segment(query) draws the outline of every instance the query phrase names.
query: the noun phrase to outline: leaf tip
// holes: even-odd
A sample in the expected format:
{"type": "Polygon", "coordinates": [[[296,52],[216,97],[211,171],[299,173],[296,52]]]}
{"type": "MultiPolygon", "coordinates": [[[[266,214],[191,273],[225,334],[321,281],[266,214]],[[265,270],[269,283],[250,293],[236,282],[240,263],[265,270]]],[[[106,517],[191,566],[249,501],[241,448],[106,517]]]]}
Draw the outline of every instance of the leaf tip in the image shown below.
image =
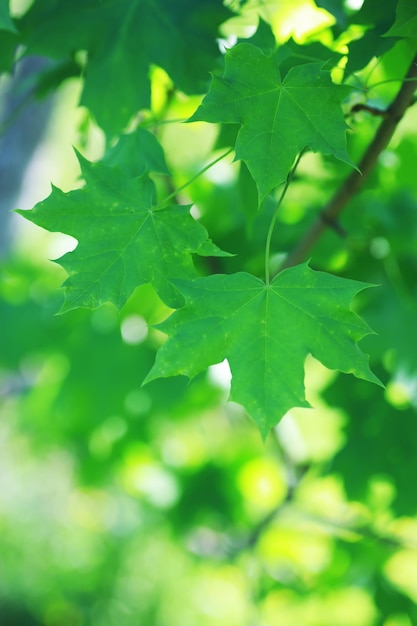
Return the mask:
{"type": "Polygon", "coordinates": [[[84,174],[85,170],[90,167],[91,167],[92,163],[82,155],[80,151],[74,146],[72,146],[73,149],[78,162],[82,173],[84,174]]]}
{"type": "Polygon", "coordinates": [[[153,371],[154,368],[152,368],[145,377],[142,382],[140,386],[141,386],[141,388],[145,386],[154,380],[156,380],[158,377],[153,371]]]}
{"type": "Polygon", "coordinates": [[[258,428],[261,438],[263,444],[266,444],[267,439],[272,429],[269,427],[268,427],[265,429],[258,425],[258,428]]]}
{"type": "Polygon", "coordinates": [[[375,384],[379,387],[383,389],[387,388],[386,387],[384,383],[374,374],[370,368],[368,362],[368,371],[366,377],[362,375],[360,376],[362,379],[375,384]]]}
{"type": "Polygon", "coordinates": [[[203,120],[199,114],[200,111],[203,105],[203,102],[201,102],[201,103],[190,117],[185,120],[185,123],[190,123],[199,121],[203,121],[203,120]]]}

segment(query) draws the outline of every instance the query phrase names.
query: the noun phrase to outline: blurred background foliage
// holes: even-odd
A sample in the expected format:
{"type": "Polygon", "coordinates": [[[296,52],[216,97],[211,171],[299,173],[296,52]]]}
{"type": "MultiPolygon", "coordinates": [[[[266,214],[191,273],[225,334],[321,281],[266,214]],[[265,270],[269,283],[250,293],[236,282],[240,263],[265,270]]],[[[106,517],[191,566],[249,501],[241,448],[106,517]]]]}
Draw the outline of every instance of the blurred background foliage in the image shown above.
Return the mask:
{"type": "MultiPolygon", "coordinates": [[[[170,312],[149,286],[139,288],[119,315],[110,305],[54,316],[62,300],[63,269],[45,259],[55,258],[75,245],[69,237],[45,233],[11,213],[12,208],[29,208],[48,194],[51,182],[65,190],[79,184],[73,145],[91,160],[102,158],[109,143],[86,108],[77,106],[83,83],[76,61],[26,57],[0,82],[3,117],[0,164],[2,186],[0,258],[0,623],[5,626],[195,626],[411,626],[417,623],[417,218],[417,112],[410,108],[361,193],[356,196],[341,218],[345,238],[329,228],[312,252],[312,266],[377,285],[356,299],[358,309],[377,334],[369,337],[362,344],[386,390],[326,369],[310,358],[305,365],[308,397],[315,409],[290,411],[264,445],[255,427],[238,405],[227,403],[229,379],[227,363],[214,366],[191,382],[183,378],[159,380],[141,388],[163,337],[154,326],[170,312]]],[[[371,140],[380,121],[366,112],[350,113],[357,101],[385,108],[393,98],[414,53],[415,39],[382,40],[396,15],[376,2],[310,1],[234,1],[221,14],[222,46],[253,33],[260,16],[270,24],[278,41],[319,42],[348,57],[358,89],[347,106],[349,151],[356,162],[371,140]]],[[[196,259],[201,273],[245,270],[262,274],[264,243],[275,200],[269,197],[256,213],[256,189],[243,163],[220,162],[179,193],[179,202],[193,202],[194,212],[219,246],[237,256],[212,260],[213,268],[196,259]]],[[[152,65],[152,103],[139,122],[152,131],[162,145],[170,175],[161,166],[154,178],[162,194],[181,186],[231,143],[234,130],[201,123],[182,124],[194,111],[202,96],[175,90],[166,71],[152,65]]],[[[305,231],[349,170],[345,164],[308,153],[300,165],[275,229],[273,245],[277,265],[305,231]]],[[[8,72],[18,36],[6,21],[7,2],[0,2],[0,68],[8,72]]],[[[17,25],[31,3],[10,3],[17,25]]],[[[123,152],[127,167],[137,157],[123,152]]]]}

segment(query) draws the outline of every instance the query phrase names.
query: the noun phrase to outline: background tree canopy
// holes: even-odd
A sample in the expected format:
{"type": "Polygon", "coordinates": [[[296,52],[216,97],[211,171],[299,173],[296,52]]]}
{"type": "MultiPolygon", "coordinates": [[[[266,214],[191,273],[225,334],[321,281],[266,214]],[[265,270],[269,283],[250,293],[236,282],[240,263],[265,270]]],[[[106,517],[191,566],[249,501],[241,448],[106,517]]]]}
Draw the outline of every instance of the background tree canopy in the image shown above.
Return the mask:
{"type": "Polygon", "coordinates": [[[417,256],[417,115],[414,103],[417,80],[417,3],[404,0],[72,0],[0,0],[1,137],[0,142],[0,322],[0,623],[9,626],[224,626],[411,626],[417,623],[417,256]]]}

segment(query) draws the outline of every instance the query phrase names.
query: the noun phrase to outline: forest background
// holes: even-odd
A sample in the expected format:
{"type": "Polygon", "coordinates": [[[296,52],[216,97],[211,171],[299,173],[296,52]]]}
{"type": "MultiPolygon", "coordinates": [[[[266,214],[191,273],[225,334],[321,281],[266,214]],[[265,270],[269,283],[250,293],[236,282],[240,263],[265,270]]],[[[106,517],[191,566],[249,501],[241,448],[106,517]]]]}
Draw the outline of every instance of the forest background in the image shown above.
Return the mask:
{"type": "Polygon", "coordinates": [[[417,3],[412,0],[229,0],[73,0],[0,1],[0,190],[0,623],[9,626],[194,626],[411,626],[417,623],[417,303],[417,118],[414,93],[417,86],[417,3]]]}

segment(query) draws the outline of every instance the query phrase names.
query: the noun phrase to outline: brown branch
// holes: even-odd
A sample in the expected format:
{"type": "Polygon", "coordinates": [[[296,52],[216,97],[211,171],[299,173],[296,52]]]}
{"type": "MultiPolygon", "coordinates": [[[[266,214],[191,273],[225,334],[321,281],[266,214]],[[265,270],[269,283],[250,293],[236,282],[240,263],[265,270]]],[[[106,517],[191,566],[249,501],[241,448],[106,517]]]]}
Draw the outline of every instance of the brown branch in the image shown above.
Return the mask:
{"type": "Polygon", "coordinates": [[[392,137],[399,122],[407,109],[413,102],[413,96],[416,89],[417,71],[417,54],[413,60],[406,75],[406,80],[402,85],[396,97],[387,110],[383,121],[379,127],[373,140],[359,164],[360,173],[355,170],[351,174],[337,191],[298,244],[287,257],[280,269],[295,265],[304,261],[311,249],[327,227],[332,224],[336,224],[339,215],[349,202],[357,193],[368,177],[376,163],[381,152],[385,149],[392,137]]]}
{"type": "Polygon", "coordinates": [[[362,103],[358,103],[351,108],[351,113],[355,113],[360,111],[364,111],[369,113],[374,116],[387,117],[389,116],[389,111],[386,109],[380,109],[376,107],[371,106],[367,104],[362,103]]]}

